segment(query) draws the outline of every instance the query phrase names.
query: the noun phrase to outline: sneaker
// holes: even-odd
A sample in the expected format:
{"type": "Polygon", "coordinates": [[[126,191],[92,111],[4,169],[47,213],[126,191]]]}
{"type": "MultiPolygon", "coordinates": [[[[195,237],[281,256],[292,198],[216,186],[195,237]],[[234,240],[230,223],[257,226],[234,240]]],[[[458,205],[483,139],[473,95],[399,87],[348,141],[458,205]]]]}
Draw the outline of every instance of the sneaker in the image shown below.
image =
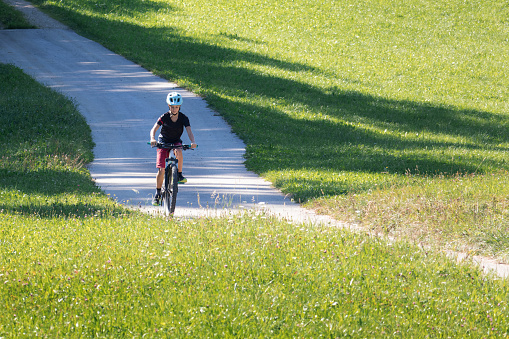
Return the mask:
{"type": "Polygon", "coordinates": [[[181,184],[183,184],[187,182],[187,180],[180,172],[179,174],[178,183],[181,184]]]}
{"type": "Polygon", "coordinates": [[[152,204],[154,206],[160,206],[160,200],[161,196],[160,195],[156,195],[153,197],[152,204]]]}

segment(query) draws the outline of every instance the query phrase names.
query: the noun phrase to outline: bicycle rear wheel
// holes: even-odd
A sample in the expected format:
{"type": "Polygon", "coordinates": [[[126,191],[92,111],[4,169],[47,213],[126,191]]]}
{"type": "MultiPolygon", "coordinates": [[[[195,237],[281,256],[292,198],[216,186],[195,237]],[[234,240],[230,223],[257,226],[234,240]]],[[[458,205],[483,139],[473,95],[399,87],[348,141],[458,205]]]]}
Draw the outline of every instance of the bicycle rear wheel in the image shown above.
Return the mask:
{"type": "Polygon", "coordinates": [[[173,214],[175,209],[178,190],[178,171],[177,166],[171,166],[171,171],[167,171],[165,174],[165,183],[164,185],[165,189],[163,194],[162,203],[165,213],[168,217],[173,214]]]}

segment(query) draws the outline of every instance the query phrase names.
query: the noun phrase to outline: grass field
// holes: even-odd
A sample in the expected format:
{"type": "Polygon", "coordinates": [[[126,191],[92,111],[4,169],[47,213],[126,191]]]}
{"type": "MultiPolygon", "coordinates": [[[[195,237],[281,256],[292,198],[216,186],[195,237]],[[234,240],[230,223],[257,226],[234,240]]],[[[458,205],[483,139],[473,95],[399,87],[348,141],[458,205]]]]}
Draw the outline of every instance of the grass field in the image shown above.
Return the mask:
{"type": "Polygon", "coordinates": [[[91,159],[92,142],[89,128],[71,101],[37,83],[14,66],[0,64],[0,284],[0,337],[66,337],[70,338],[99,337],[302,337],[504,337],[509,327],[508,299],[509,289],[506,281],[483,275],[476,268],[453,264],[449,259],[404,242],[390,244],[379,238],[316,225],[296,225],[254,214],[217,219],[166,220],[129,211],[118,206],[96,188],[83,164],[91,159]]]}
{"type": "Polygon", "coordinates": [[[203,95],[225,117],[248,144],[247,164],[305,202],[341,219],[363,223],[367,228],[407,238],[410,242],[387,243],[381,239],[330,228],[290,224],[260,215],[224,218],[167,221],[121,209],[95,188],[84,165],[92,159],[90,130],[72,102],[40,86],[13,66],[0,65],[0,305],[0,337],[381,337],[507,337],[509,327],[507,282],[482,275],[477,269],[455,264],[418,244],[506,256],[507,177],[506,148],[507,79],[503,77],[508,8],[496,2],[427,4],[425,10],[415,2],[394,2],[383,7],[370,3],[317,4],[303,1],[286,4],[255,1],[248,7],[239,2],[163,1],[82,2],[44,2],[44,8],[58,15],[74,28],[153,70],[203,95]],[[177,45],[180,54],[168,53],[177,45]]]}
{"type": "Polygon", "coordinates": [[[167,220],[121,209],[96,188],[83,164],[91,159],[90,130],[72,102],[38,84],[12,65],[0,65],[0,192],[0,337],[10,338],[41,337],[51,338],[118,337],[321,337],[506,337],[509,322],[507,281],[483,275],[476,268],[453,264],[449,259],[404,242],[388,243],[384,240],[328,227],[296,225],[254,214],[216,219],[167,220]],[[72,132],[68,127],[69,120],[73,122],[72,132]]]}
{"type": "Polygon", "coordinates": [[[352,220],[368,228],[401,236],[410,235],[413,240],[427,245],[507,258],[507,190],[508,108],[509,98],[506,57],[509,53],[507,41],[509,8],[498,1],[450,1],[446,3],[428,3],[401,1],[382,3],[350,1],[319,3],[303,0],[286,3],[271,1],[234,2],[193,0],[184,2],[164,0],[156,1],[129,0],[114,2],[74,0],[50,1],[34,0],[37,4],[83,34],[153,71],[201,95],[232,124],[233,129],[247,144],[246,165],[307,206],[345,220],[352,220]],[[377,209],[369,209],[376,201],[377,209]]]}

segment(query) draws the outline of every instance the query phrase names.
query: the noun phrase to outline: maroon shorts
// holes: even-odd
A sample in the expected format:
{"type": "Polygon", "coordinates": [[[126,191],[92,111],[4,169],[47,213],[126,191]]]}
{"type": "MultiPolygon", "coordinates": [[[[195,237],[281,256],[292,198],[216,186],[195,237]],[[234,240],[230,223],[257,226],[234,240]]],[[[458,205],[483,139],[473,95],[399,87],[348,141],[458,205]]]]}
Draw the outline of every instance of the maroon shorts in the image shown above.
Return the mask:
{"type": "MultiPolygon", "coordinates": [[[[167,149],[158,148],[157,151],[156,168],[164,168],[166,167],[165,160],[169,157],[170,151],[171,150],[167,149]]],[[[181,143],[174,143],[174,145],[181,145],[181,143]]]]}

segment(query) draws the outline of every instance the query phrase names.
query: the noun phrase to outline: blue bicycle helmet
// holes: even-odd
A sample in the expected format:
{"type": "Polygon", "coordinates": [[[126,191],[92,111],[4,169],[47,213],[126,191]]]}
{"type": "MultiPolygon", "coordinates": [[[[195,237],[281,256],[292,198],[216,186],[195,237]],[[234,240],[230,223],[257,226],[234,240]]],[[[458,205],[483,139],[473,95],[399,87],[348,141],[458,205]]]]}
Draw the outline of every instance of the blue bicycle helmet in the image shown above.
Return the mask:
{"type": "Polygon", "coordinates": [[[181,94],[180,94],[176,92],[170,92],[167,96],[166,103],[167,101],[167,104],[172,106],[177,105],[182,105],[182,101],[183,101],[181,94]]]}

